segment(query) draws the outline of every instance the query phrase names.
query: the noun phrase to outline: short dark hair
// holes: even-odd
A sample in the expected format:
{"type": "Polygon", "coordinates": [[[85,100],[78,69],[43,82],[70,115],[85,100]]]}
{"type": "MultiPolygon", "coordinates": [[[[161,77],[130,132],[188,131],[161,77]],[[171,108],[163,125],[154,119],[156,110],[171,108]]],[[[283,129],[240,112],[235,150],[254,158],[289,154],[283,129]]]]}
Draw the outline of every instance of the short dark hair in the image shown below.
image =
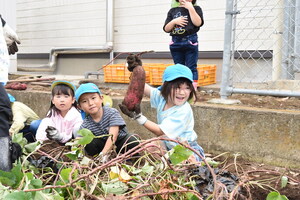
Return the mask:
{"type": "Polygon", "coordinates": [[[186,78],[181,78],[183,77],[179,78],[178,78],[171,81],[165,81],[163,85],[162,84],[161,94],[168,103],[169,94],[170,95],[173,88],[175,89],[181,87],[179,86],[185,83],[190,87],[191,91],[190,95],[188,99],[189,100],[193,98],[194,95],[196,99],[194,100],[197,100],[196,92],[193,85],[191,81],[186,78]]]}
{"type": "MultiPolygon", "coordinates": [[[[193,4],[195,4],[197,0],[193,0],[192,3],[193,4]]],[[[176,0],[176,2],[179,2],[179,0],[176,0]]]]}

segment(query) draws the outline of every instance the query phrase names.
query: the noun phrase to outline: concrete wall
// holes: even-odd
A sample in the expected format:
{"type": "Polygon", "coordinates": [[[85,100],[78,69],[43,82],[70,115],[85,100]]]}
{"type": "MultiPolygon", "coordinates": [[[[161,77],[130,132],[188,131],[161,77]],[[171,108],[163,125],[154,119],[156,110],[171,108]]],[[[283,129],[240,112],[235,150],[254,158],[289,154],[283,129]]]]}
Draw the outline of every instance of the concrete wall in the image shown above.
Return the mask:
{"type": "MultiPolygon", "coordinates": [[[[239,153],[244,157],[257,161],[276,165],[300,168],[300,111],[278,110],[274,110],[259,108],[253,108],[238,106],[219,105],[198,103],[193,107],[195,120],[195,130],[197,133],[199,142],[206,152],[215,153],[228,152],[235,153],[239,153]]],[[[33,108],[37,113],[41,117],[45,116],[50,104],[50,92],[44,92],[15,91],[9,90],[10,93],[15,96],[17,100],[21,101],[33,108]]],[[[139,134],[143,138],[149,138],[155,136],[134,121],[125,116],[124,117],[130,132],[139,134]]],[[[155,121],[156,114],[155,110],[151,108],[148,101],[144,100],[142,106],[143,114],[151,120],[155,121]]],[[[114,98],[114,107],[123,100],[120,98],[114,98]]]]}

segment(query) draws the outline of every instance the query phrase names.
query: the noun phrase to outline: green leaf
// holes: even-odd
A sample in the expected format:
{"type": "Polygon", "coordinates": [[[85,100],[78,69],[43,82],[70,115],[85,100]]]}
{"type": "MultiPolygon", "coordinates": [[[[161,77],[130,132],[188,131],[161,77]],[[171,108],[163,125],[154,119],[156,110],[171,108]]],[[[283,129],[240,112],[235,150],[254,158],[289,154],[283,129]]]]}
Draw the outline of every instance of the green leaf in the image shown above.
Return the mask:
{"type": "Polygon", "coordinates": [[[287,187],[286,186],[288,182],[288,177],[284,176],[282,176],[281,179],[281,188],[287,187]]]}
{"type": "Polygon", "coordinates": [[[143,172],[147,174],[152,174],[154,170],[154,168],[152,165],[151,167],[147,161],[144,166],[142,168],[142,172],[143,172]]]}
{"type": "Polygon", "coordinates": [[[197,198],[198,197],[193,194],[194,193],[189,192],[187,193],[186,194],[187,200],[200,200],[197,198]]]}
{"type": "Polygon", "coordinates": [[[174,150],[174,152],[170,155],[170,159],[172,163],[172,164],[176,165],[188,159],[193,153],[192,151],[186,148],[181,145],[177,145],[173,148],[174,150]]]}
{"type": "Polygon", "coordinates": [[[14,174],[10,172],[7,172],[0,170],[0,181],[3,185],[8,186],[14,186],[12,185],[16,184],[16,178],[14,174]]]}
{"type": "Polygon", "coordinates": [[[95,136],[90,130],[86,129],[82,129],[78,131],[78,134],[82,136],[78,141],[78,144],[85,145],[90,143],[95,137],[95,136]]]}
{"type": "Polygon", "coordinates": [[[270,192],[267,197],[266,200],[288,200],[288,198],[284,195],[280,195],[280,193],[276,192],[270,192]]]}
{"type": "Polygon", "coordinates": [[[25,150],[29,153],[30,153],[36,150],[37,148],[40,144],[40,142],[36,141],[38,142],[30,143],[24,146],[25,150]]]}
{"type": "Polygon", "coordinates": [[[67,156],[69,159],[74,160],[78,160],[79,151],[71,151],[73,152],[66,153],[65,156],[67,156]]]}
{"type": "MultiPolygon", "coordinates": [[[[70,182],[69,181],[69,177],[72,170],[72,168],[67,168],[62,170],[60,175],[61,175],[62,180],[66,183],[70,182]]],[[[77,177],[78,175],[78,170],[75,170],[72,175],[72,177],[73,179],[77,177]]]]}
{"type": "Polygon", "coordinates": [[[30,186],[29,184],[30,188],[31,189],[35,189],[42,188],[42,184],[43,184],[41,180],[39,179],[34,179],[30,181],[30,186]]]}
{"type": "Polygon", "coordinates": [[[32,200],[32,193],[29,193],[31,192],[25,193],[24,191],[20,191],[18,192],[14,192],[9,194],[4,197],[5,200],[32,200]]]}
{"type": "Polygon", "coordinates": [[[9,191],[9,187],[3,186],[0,182],[0,199],[3,199],[1,198],[9,194],[10,192],[9,191]]]}
{"type": "Polygon", "coordinates": [[[12,138],[12,142],[17,143],[22,143],[23,139],[23,133],[16,133],[18,134],[14,134],[12,138]]]}
{"type": "Polygon", "coordinates": [[[18,164],[12,168],[11,173],[14,175],[15,179],[15,184],[13,186],[13,188],[19,187],[18,186],[23,178],[24,177],[24,173],[22,172],[22,168],[21,164],[18,164]]]}
{"type": "Polygon", "coordinates": [[[106,195],[107,194],[121,194],[125,193],[128,189],[128,186],[124,183],[120,181],[115,181],[117,182],[114,182],[106,184],[102,183],[102,187],[106,195]]]}

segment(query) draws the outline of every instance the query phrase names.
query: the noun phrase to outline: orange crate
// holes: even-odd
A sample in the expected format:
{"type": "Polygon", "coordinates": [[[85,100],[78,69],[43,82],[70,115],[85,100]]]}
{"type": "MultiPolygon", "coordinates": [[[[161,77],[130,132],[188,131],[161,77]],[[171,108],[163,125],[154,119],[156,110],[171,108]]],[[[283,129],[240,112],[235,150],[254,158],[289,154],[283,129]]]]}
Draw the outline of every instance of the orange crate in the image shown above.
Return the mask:
{"type": "MultiPolygon", "coordinates": [[[[130,81],[130,77],[131,73],[132,72],[128,71],[127,67],[125,67],[125,64],[115,64],[111,65],[107,65],[107,66],[103,68],[104,74],[104,82],[121,83],[129,83],[130,81]]],[[[149,83],[149,66],[145,65],[143,65],[146,75],[146,83],[149,83]]]]}
{"type": "Polygon", "coordinates": [[[197,68],[198,72],[198,86],[203,86],[213,84],[217,83],[216,82],[216,65],[198,64],[197,68]]]}
{"type": "MultiPolygon", "coordinates": [[[[197,68],[198,72],[198,86],[202,86],[216,83],[216,65],[212,65],[198,64],[197,68]]],[[[159,64],[161,65],[152,66],[149,68],[150,72],[150,85],[162,85],[162,76],[165,69],[167,67],[174,64],[159,64]]]]}
{"type": "Polygon", "coordinates": [[[129,78],[131,73],[128,71],[124,64],[115,64],[111,65],[107,65],[107,66],[103,68],[104,74],[104,82],[121,83],[129,83],[129,78]]]}
{"type": "Polygon", "coordinates": [[[158,64],[156,65],[152,65],[149,69],[150,81],[150,85],[162,85],[162,75],[167,66],[166,64],[158,64]]]}

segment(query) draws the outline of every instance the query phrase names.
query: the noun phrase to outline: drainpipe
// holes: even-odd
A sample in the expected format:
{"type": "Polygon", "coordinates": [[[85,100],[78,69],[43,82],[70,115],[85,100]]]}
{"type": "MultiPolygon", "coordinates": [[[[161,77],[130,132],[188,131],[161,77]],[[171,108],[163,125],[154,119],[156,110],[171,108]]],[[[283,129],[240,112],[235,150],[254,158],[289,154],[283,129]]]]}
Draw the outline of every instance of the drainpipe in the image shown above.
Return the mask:
{"type": "Polygon", "coordinates": [[[103,46],[81,47],[66,47],[52,48],[50,52],[49,64],[43,65],[39,67],[18,67],[18,71],[37,72],[53,72],[56,70],[57,66],[57,58],[58,54],[73,54],[94,53],[103,53],[110,52],[110,57],[112,60],[113,54],[113,10],[114,6],[113,5],[113,1],[109,0],[107,0],[106,3],[107,12],[106,19],[106,42],[103,46]]]}

